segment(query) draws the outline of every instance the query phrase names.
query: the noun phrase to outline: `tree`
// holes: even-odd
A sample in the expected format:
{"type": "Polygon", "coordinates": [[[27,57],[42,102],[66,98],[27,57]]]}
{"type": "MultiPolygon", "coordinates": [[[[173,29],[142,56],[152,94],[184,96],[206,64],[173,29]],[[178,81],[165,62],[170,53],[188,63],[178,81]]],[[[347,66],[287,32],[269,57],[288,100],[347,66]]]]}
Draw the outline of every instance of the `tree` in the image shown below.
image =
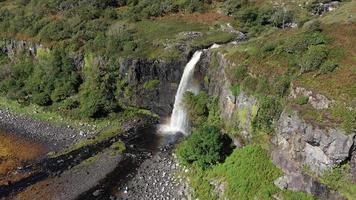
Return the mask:
{"type": "Polygon", "coordinates": [[[205,168],[216,163],[220,160],[222,156],[223,146],[223,139],[219,129],[216,126],[204,125],[195,130],[184,142],[182,142],[178,149],[178,156],[184,164],[195,164],[200,167],[205,168]]]}

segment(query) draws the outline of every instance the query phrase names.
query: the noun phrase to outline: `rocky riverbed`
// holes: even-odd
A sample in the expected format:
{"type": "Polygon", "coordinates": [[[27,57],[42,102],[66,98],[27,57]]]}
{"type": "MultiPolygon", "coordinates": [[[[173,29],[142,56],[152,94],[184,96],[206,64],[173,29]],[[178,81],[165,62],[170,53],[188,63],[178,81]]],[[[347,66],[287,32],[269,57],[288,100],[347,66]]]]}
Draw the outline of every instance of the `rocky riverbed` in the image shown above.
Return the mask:
{"type": "MultiPolygon", "coordinates": [[[[35,159],[24,166],[19,166],[13,173],[27,174],[17,179],[0,184],[0,200],[16,199],[20,200],[25,199],[67,200],[74,199],[139,199],[188,199],[187,186],[179,175],[179,169],[172,155],[174,144],[180,139],[182,135],[157,135],[154,120],[141,119],[131,122],[131,129],[127,126],[126,132],[118,135],[96,144],[86,146],[55,158],[43,156],[39,160],[35,159]],[[126,151],[122,154],[110,146],[121,139],[126,145],[126,151]]],[[[90,131],[83,134],[79,133],[90,130],[86,127],[82,130],[78,130],[69,126],[59,126],[33,119],[29,117],[15,114],[5,110],[0,110],[1,128],[13,132],[20,137],[27,136],[33,141],[40,141],[48,146],[50,150],[60,150],[82,139],[96,135],[90,131]]]]}
{"type": "Polygon", "coordinates": [[[138,168],[137,172],[129,182],[122,187],[118,188],[119,192],[119,199],[128,200],[152,199],[153,200],[183,200],[188,199],[188,188],[184,181],[179,174],[179,167],[173,158],[171,150],[163,148],[162,150],[155,155],[150,156],[150,158],[143,162],[141,166],[138,168]]]}

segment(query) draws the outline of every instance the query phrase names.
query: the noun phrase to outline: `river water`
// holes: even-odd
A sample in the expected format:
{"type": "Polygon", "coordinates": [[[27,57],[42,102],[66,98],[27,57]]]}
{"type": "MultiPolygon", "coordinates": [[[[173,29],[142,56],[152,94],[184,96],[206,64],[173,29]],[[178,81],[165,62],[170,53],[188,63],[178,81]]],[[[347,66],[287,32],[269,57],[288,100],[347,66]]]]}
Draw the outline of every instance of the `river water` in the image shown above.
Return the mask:
{"type": "Polygon", "coordinates": [[[28,138],[22,137],[19,136],[4,130],[0,129],[0,185],[2,185],[19,179],[26,175],[26,173],[18,173],[18,170],[21,170],[23,166],[25,166],[35,161],[44,157],[48,151],[45,145],[37,142],[28,138]]]}

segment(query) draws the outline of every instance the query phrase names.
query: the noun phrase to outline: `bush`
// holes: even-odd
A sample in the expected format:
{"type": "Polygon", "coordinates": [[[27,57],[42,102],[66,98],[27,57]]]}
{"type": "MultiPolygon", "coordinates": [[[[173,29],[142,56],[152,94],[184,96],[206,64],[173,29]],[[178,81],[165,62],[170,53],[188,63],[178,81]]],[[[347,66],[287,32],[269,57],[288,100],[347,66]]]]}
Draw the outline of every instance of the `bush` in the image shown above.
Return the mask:
{"type": "Polygon", "coordinates": [[[282,111],[282,106],[279,99],[273,97],[261,96],[259,99],[259,107],[257,115],[254,119],[253,122],[253,127],[261,130],[268,133],[272,132],[274,123],[279,117],[282,111]]]}
{"type": "Polygon", "coordinates": [[[262,47],[262,51],[266,53],[271,52],[272,52],[276,49],[277,45],[276,43],[272,42],[268,42],[262,47]]]}
{"type": "Polygon", "coordinates": [[[258,83],[258,79],[255,78],[250,76],[249,76],[245,77],[245,78],[241,84],[242,89],[246,92],[248,92],[252,94],[256,91],[258,83]]]}
{"type": "Polygon", "coordinates": [[[327,49],[322,45],[319,45],[315,46],[310,46],[307,51],[302,57],[300,61],[299,60],[299,65],[302,73],[304,72],[308,72],[318,70],[325,60],[327,59],[328,53],[327,49]]]}
{"type": "Polygon", "coordinates": [[[329,60],[328,60],[322,64],[320,68],[320,73],[323,74],[327,74],[333,72],[338,66],[338,65],[335,61],[329,60]]]}
{"type": "Polygon", "coordinates": [[[230,89],[232,93],[232,95],[236,96],[235,97],[239,96],[239,95],[241,91],[241,89],[240,85],[236,84],[237,85],[233,85],[230,89]]]}
{"type": "Polygon", "coordinates": [[[300,96],[296,98],[295,101],[296,103],[300,105],[304,105],[308,103],[309,99],[309,97],[307,96],[300,96]]]}
{"type": "Polygon", "coordinates": [[[35,104],[42,106],[46,106],[51,104],[52,102],[49,94],[44,92],[42,93],[37,93],[33,95],[32,99],[35,104]]]}
{"type": "Polygon", "coordinates": [[[305,51],[312,45],[328,44],[329,40],[325,35],[319,32],[309,33],[311,32],[303,32],[301,33],[293,36],[289,38],[284,42],[283,49],[286,53],[295,54],[303,53],[305,51]]]}
{"type": "Polygon", "coordinates": [[[184,165],[194,164],[204,169],[220,161],[222,156],[223,146],[223,140],[218,127],[207,125],[205,125],[192,132],[192,134],[184,141],[180,144],[177,153],[178,157],[184,165]]]}
{"type": "Polygon", "coordinates": [[[312,20],[308,22],[306,22],[303,26],[303,28],[310,32],[320,32],[322,31],[321,26],[321,24],[319,20],[312,20]]]}
{"type": "Polygon", "coordinates": [[[215,179],[219,180],[223,179],[226,184],[224,195],[229,199],[244,199],[248,200],[259,199],[273,199],[271,196],[280,190],[272,183],[276,179],[282,174],[278,168],[273,165],[266,151],[259,146],[249,145],[240,149],[236,149],[225,161],[224,163],[213,168],[210,176],[215,179]]]}
{"type": "Polygon", "coordinates": [[[160,80],[158,80],[154,79],[156,80],[151,80],[144,83],[143,87],[145,88],[143,89],[153,89],[157,87],[160,83],[160,80]]]}
{"type": "Polygon", "coordinates": [[[209,102],[209,98],[207,94],[205,92],[201,92],[197,95],[191,92],[185,92],[183,102],[185,106],[188,113],[188,117],[192,123],[193,126],[201,124],[205,122],[207,118],[209,113],[208,106],[209,102]]]}
{"type": "Polygon", "coordinates": [[[237,82],[239,82],[243,80],[248,74],[247,66],[243,64],[242,64],[238,66],[237,66],[235,71],[234,74],[235,75],[234,78],[237,82]]]}

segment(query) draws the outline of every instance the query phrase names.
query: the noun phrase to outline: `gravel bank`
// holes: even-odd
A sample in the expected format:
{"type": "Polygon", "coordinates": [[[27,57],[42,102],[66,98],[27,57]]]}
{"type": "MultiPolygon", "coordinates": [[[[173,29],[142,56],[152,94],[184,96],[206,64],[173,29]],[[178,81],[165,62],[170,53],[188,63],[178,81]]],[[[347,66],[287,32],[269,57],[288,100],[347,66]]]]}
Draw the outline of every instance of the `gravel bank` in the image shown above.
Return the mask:
{"type": "Polygon", "coordinates": [[[183,180],[183,179],[178,176],[179,169],[173,158],[171,151],[160,151],[155,155],[143,162],[143,164],[139,167],[137,172],[131,180],[121,188],[118,188],[120,192],[118,199],[129,200],[182,200],[189,199],[187,192],[187,186],[183,180]]]}
{"type": "Polygon", "coordinates": [[[10,132],[13,132],[17,134],[21,134],[26,137],[30,137],[31,138],[49,145],[52,150],[57,150],[82,139],[95,135],[96,133],[91,127],[85,126],[80,130],[74,128],[69,126],[58,126],[50,123],[37,120],[24,115],[16,114],[4,109],[0,109],[0,128],[10,132]]]}

